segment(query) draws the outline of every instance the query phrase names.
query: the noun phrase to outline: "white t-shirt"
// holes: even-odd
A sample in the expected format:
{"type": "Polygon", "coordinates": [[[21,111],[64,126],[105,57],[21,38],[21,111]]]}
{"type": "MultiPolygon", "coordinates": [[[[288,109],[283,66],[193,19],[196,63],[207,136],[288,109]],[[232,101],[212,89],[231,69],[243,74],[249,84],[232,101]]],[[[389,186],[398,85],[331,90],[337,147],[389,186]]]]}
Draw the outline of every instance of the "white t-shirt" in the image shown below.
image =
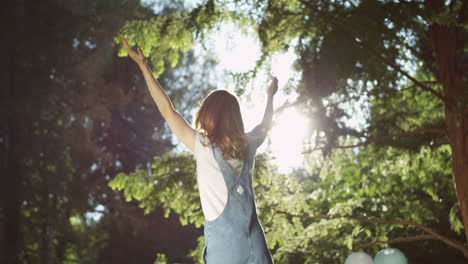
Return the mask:
{"type": "MultiPolygon", "coordinates": [[[[200,196],[202,208],[205,218],[209,221],[215,220],[222,212],[227,203],[228,193],[224,178],[220,169],[214,156],[213,150],[211,145],[205,146],[201,143],[210,141],[197,131],[196,133],[194,152],[197,168],[197,180],[200,196]]],[[[226,160],[238,177],[243,165],[243,160],[233,160],[226,160]]]]}

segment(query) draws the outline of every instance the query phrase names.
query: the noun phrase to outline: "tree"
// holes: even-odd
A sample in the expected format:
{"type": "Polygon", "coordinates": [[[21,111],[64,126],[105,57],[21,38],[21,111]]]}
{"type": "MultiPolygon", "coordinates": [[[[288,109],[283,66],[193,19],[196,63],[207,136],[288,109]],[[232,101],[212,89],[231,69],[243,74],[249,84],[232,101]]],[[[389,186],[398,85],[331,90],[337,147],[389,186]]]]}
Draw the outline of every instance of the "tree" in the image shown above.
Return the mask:
{"type": "Polygon", "coordinates": [[[405,142],[404,148],[418,148],[425,145],[435,145],[449,143],[451,148],[454,179],[463,220],[466,228],[468,225],[465,193],[468,188],[463,179],[468,178],[466,151],[466,90],[464,86],[464,76],[461,67],[466,59],[466,54],[463,47],[466,47],[466,1],[451,1],[445,6],[441,1],[410,2],[404,1],[367,1],[357,4],[350,2],[319,2],[315,3],[300,1],[286,5],[280,2],[269,1],[265,18],[259,25],[259,34],[263,42],[265,54],[285,47],[291,38],[299,38],[299,66],[303,73],[303,85],[301,93],[310,94],[319,109],[316,113],[326,133],[325,150],[338,146],[338,138],[346,137],[359,138],[361,144],[376,143],[380,145],[394,145],[395,141],[405,142]],[[380,107],[384,101],[397,99],[405,86],[424,91],[434,98],[439,106],[431,109],[433,116],[445,115],[439,118],[429,117],[421,123],[412,123],[407,121],[415,114],[427,116],[426,109],[420,109],[416,112],[410,112],[405,100],[398,101],[403,106],[388,112],[380,107]],[[335,103],[324,106],[323,101],[350,101],[356,96],[369,96],[371,101],[369,126],[360,132],[347,128],[340,120],[347,113],[335,103]],[[274,34],[282,31],[289,34],[274,34]],[[278,16],[282,12],[286,16],[278,16]],[[289,21],[288,26],[283,23],[289,21]]]}
{"type": "MultiPolygon", "coordinates": [[[[365,141],[359,144],[377,143],[379,145],[397,145],[399,140],[400,147],[417,149],[425,145],[429,146],[449,143],[451,148],[454,180],[466,233],[467,221],[465,215],[468,211],[464,207],[467,187],[464,179],[468,170],[462,169],[466,164],[466,136],[461,136],[466,130],[466,90],[463,83],[464,77],[460,67],[467,58],[462,48],[466,46],[465,22],[466,12],[466,3],[462,1],[452,1],[445,7],[441,2],[429,1],[422,3],[408,2],[368,1],[356,6],[343,4],[318,5],[302,2],[303,14],[310,17],[315,16],[316,20],[308,22],[308,26],[317,26],[322,37],[301,45],[301,66],[303,70],[304,92],[308,92],[322,100],[327,98],[360,94],[358,81],[370,82],[361,94],[366,93],[372,98],[371,115],[368,129],[359,132],[350,130],[338,122],[333,121],[334,125],[328,127],[327,148],[336,147],[338,136],[358,136],[365,141]],[[413,109],[407,105],[409,100],[398,100],[400,108],[391,110],[381,105],[389,100],[396,100],[404,87],[411,85],[411,89],[420,89],[430,94],[434,99],[427,98],[424,103],[435,101],[434,107],[425,109],[413,109]],[[419,123],[409,121],[413,114],[426,116],[419,123]],[[342,50],[348,52],[342,56],[335,56],[332,51],[342,50]],[[405,69],[412,65],[414,77],[405,69]],[[321,22],[329,25],[320,27],[321,22]],[[404,78],[403,85],[399,79],[404,78]],[[349,48],[344,46],[353,43],[349,48]]],[[[344,113],[341,109],[332,105],[332,117],[338,120],[344,113]]],[[[271,5],[271,15],[285,8],[280,5],[271,5]]],[[[271,26],[270,22],[280,26],[282,22],[267,18],[262,23],[271,26]]],[[[325,122],[330,123],[329,119],[319,112],[325,122]]],[[[280,41],[281,37],[273,35],[274,40],[280,41]]],[[[299,31],[295,36],[301,33],[307,36],[306,31],[299,31]]],[[[274,42],[270,40],[263,43],[274,42]]],[[[264,35],[269,36],[267,31],[264,35]]]]}

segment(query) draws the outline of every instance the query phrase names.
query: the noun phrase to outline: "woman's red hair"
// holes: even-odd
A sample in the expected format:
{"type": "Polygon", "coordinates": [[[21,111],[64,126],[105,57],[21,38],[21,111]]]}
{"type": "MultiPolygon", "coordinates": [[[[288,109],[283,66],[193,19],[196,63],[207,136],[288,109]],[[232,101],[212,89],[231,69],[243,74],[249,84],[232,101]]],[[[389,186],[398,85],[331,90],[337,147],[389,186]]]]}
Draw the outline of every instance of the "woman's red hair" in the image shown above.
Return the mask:
{"type": "Polygon", "coordinates": [[[247,141],[244,130],[244,126],[237,97],[233,94],[225,90],[215,90],[205,97],[197,111],[194,124],[197,131],[198,131],[208,138],[211,144],[216,143],[220,148],[225,158],[243,159],[244,152],[247,144],[247,141]]]}

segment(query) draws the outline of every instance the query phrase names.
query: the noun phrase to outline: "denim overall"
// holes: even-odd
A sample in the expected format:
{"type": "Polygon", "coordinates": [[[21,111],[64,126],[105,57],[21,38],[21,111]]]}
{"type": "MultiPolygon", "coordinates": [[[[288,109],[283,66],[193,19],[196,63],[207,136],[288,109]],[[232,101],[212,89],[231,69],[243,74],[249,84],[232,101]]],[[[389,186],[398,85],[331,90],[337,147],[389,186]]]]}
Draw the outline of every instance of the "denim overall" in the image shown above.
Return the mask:
{"type": "Polygon", "coordinates": [[[268,264],[273,263],[270,251],[267,246],[265,236],[261,225],[257,217],[255,199],[252,184],[252,177],[251,173],[254,166],[255,160],[256,147],[251,137],[249,137],[247,150],[244,156],[244,163],[239,177],[235,176],[231,168],[223,158],[222,153],[217,145],[213,144],[214,155],[223,175],[228,191],[228,195],[227,204],[219,217],[212,221],[205,220],[204,230],[205,242],[205,246],[202,254],[204,263],[211,264],[245,264],[249,263],[256,264],[268,264]]]}

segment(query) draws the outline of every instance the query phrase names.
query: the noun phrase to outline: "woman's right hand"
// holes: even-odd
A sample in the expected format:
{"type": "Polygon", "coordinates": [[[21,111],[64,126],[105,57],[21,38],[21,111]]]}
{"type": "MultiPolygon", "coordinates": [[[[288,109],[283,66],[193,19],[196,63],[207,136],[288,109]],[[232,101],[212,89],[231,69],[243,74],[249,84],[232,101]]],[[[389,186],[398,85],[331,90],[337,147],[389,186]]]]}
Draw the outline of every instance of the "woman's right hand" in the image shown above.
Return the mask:
{"type": "Polygon", "coordinates": [[[146,59],[142,52],[140,48],[137,48],[138,53],[133,50],[129,45],[127,39],[123,38],[122,40],[123,44],[129,55],[139,66],[143,65],[146,63],[146,59]]]}
{"type": "Polygon", "coordinates": [[[267,90],[267,92],[268,96],[269,96],[273,97],[277,91],[278,89],[278,79],[275,77],[273,77],[273,79],[267,90]]]}

